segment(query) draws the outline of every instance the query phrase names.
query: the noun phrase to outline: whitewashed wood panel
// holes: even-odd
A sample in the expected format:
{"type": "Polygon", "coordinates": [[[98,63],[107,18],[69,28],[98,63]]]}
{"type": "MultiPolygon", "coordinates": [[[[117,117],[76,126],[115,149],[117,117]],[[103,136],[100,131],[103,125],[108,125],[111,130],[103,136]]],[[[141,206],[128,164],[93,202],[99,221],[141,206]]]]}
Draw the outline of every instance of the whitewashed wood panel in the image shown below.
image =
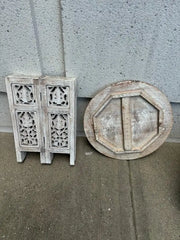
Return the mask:
{"type": "Polygon", "coordinates": [[[89,142],[100,152],[110,157],[120,159],[134,159],[142,157],[149,154],[154,151],[165,141],[169,134],[173,124],[171,107],[165,95],[155,87],[143,82],[135,81],[126,81],[113,84],[101,91],[91,100],[86,110],[84,118],[84,129],[89,142]]]}
{"type": "Polygon", "coordinates": [[[74,78],[50,77],[34,77],[10,76],[6,78],[6,83],[10,109],[13,126],[14,135],[17,158],[17,162],[23,162],[27,151],[31,151],[40,152],[41,163],[46,164],[51,164],[53,156],[53,153],[66,153],[70,154],[70,165],[75,165],[76,133],[76,86],[74,78]]]}

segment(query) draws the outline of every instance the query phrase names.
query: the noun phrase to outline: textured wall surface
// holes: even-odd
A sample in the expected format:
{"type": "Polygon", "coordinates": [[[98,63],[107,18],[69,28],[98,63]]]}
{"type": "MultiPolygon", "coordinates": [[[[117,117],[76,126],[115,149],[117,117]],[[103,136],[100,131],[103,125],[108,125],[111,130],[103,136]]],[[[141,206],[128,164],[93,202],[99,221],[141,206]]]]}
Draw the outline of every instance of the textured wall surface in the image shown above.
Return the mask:
{"type": "Polygon", "coordinates": [[[1,27],[0,50],[1,55],[0,62],[0,91],[5,91],[4,76],[11,74],[24,74],[63,75],[65,71],[68,76],[73,76],[78,77],[79,88],[78,95],[81,97],[91,97],[98,91],[106,85],[110,83],[126,79],[131,79],[145,81],[150,83],[160,88],[168,97],[171,102],[180,102],[180,13],[180,4],[177,0],[173,1],[165,0],[122,1],[116,0],[112,1],[66,0],[53,0],[49,1],[45,0],[12,0],[10,1],[1,1],[0,8],[0,21],[1,27]]]}
{"type": "Polygon", "coordinates": [[[180,26],[180,2],[176,1],[163,0],[123,1],[115,0],[111,1],[67,0],[62,0],[63,12],[62,10],[65,55],[66,71],[68,76],[79,76],[79,95],[83,97],[87,96],[92,97],[97,90],[102,88],[107,84],[125,79],[139,80],[148,82],[158,87],[168,96],[169,100],[175,102],[180,101],[180,26]]]}
{"type": "Polygon", "coordinates": [[[0,43],[0,52],[1,56],[0,61],[0,91],[6,91],[5,87],[4,78],[6,75],[13,74],[37,75],[42,74],[63,75],[64,70],[63,54],[61,36],[60,5],[58,0],[49,1],[43,0],[38,0],[34,1],[30,0],[13,0],[9,1],[0,1],[0,30],[1,34],[0,43]]]}

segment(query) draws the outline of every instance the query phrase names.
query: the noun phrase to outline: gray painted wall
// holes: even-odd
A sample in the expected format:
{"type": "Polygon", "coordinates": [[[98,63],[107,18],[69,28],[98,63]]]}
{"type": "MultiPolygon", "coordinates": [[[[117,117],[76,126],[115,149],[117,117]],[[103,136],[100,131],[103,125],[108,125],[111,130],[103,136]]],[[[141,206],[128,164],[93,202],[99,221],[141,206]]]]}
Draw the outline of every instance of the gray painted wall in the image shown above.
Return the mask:
{"type": "Polygon", "coordinates": [[[129,79],[133,79],[148,82],[156,86],[167,95],[172,104],[175,122],[171,137],[180,138],[179,126],[180,122],[180,50],[180,2],[177,0],[172,1],[166,0],[137,0],[133,1],[115,0],[111,1],[101,0],[97,1],[81,0],[11,0],[6,1],[2,0],[0,4],[0,29],[1,33],[0,44],[0,100],[0,130],[4,131],[11,128],[11,124],[8,111],[6,91],[4,81],[4,77],[9,74],[42,75],[64,75],[77,77],[78,81],[78,112],[78,132],[82,134],[82,117],[86,106],[90,98],[94,96],[99,90],[108,84],[114,82],[129,79]]]}
{"type": "Polygon", "coordinates": [[[4,78],[6,75],[13,74],[38,75],[42,74],[45,75],[64,75],[64,58],[62,40],[60,9],[59,0],[53,0],[49,1],[43,0],[12,0],[10,1],[1,1],[0,6],[0,24],[1,28],[0,49],[1,56],[0,61],[0,91],[6,91],[5,87],[4,78]]]}
{"type": "Polygon", "coordinates": [[[104,87],[104,85],[121,80],[128,79],[135,79],[148,82],[160,88],[168,97],[171,102],[180,102],[180,19],[180,1],[158,0],[139,0],[131,1],[115,0],[111,1],[103,0],[96,1],[82,0],[62,0],[62,14],[64,41],[66,71],[68,76],[79,76],[79,96],[86,97],[84,96],[92,97],[97,90],[104,87]]]}

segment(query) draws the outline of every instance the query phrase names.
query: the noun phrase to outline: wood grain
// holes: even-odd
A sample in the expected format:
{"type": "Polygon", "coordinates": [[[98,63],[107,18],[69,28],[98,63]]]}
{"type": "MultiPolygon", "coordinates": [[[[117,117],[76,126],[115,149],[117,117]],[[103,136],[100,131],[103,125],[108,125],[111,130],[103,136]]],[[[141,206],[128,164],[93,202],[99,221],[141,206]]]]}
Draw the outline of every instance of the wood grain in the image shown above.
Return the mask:
{"type": "Polygon", "coordinates": [[[6,79],[6,84],[11,115],[16,149],[17,161],[19,162],[23,162],[27,152],[40,152],[40,160],[42,164],[52,164],[53,153],[66,153],[70,154],[70,165],[74,165],[76,156],[76,82],[74,78],[51,77],[15,76],[8,76],[6,79]]]}
{"type": "Polygon", "coordinates": [[[148,155],[154,151],[165,141],[169,134],[172,127],[173,120],[171,107],[165,95],[155,87],[143,82],[137,81],[123,81],[125,82],[120,82],[110,85],[96,95],[90,102],[85,112],[84,119],[84,127],[85,133],[89,141],[98,151],[107,156],[121,160],[128,159],[136,159],[148,155]]]}

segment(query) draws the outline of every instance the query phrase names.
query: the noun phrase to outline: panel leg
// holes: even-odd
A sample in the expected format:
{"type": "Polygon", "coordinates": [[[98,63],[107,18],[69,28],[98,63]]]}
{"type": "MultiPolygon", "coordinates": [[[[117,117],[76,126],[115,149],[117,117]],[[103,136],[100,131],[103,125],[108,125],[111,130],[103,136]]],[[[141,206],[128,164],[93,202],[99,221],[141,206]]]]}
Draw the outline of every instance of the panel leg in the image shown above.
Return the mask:
{"type": "Polygon", "coordinates": [[[73,166],[75,165],[76,157],[76,137],[74,136],[72,136],[72,141],[70,153],[70,165],[73,166]]]}
{"type": "Polygon", "coordinates": [[[22,163],[25,159],[27,153],[25,152],[20,151],[16,151],[16,155],[17,161],[18,163],[22,163]]]}
{"type": "Polygon", "coordinates": [[[70,165],[73,166],[75,165],[75,155],[76,154],[72,153],[70,155],[70,165]]]}
{"type": "Polygon", "coordinates": [[[44,152],[40,152],[40,160],[41,164],[51,164],[52,163],[53,155],[54,157],[53,153],[51,153],[46,151],[44,152]]]}

